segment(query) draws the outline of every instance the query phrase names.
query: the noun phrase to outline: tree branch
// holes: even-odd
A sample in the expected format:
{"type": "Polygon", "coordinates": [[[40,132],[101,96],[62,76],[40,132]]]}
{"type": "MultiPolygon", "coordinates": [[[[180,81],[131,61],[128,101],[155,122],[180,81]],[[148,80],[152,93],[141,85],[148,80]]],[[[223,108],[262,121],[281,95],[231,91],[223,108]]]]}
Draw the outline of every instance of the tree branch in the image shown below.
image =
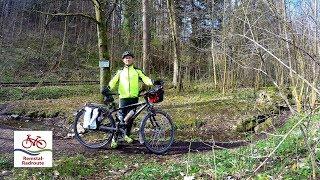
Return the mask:
{"type": "MultiPolygon", "coordinates": [[[[288,43],[302,52],[308,56],[313,61],[318,65],[320,66],[320,61],[316,59],[320,59],[318,58],[320,57],[314,54],[312,54],[308,52],[303,48],[299,46],[290,40],[285,38],[286,37],[282,37],[282,36],[277,34],[270,31],[265,28],[262,28],[255,25],[252,25],[252,27],[253,27],[266,32],[288,43]]],[[[243,23],[247,23],[246,21],[241,19],[242,18],[236,18],[239,20],[243,22],[243,23]]]]}
{"type": "Polygon", "coordinates": [[[101,7],[101,2],[98,0],[91,0],[91,1],[95,7],[99,7],[98,8],[101,12],[105,12],[104,11],[101,7]]]}
{"type": "Polygon", "coordinates": [[[292,114],[294,114],[296,112],[292,107],[289,102],[288,98],[283,94],[280,87],[276,81],[276,80],[273,79],[272,76],[271,76],[265,71],[264,71],[260,68],[256,68],[247,66],[242,64],[243,63],[238,62],[231,57],[230,55],[226,54],[229,58],[230,58],[237,64],[241,67],[245,69],[249,69],[261,72],[262,73],[267,77],[268,77],[270,81],[274,84],[274,86],[278,88],[280,97],[283,99],[289,108],[292,114]]]}
{"type": "Polygon", "coordinates": [[[107,17],[107,21],[109,21],[112,15],[112,14],[116,7],[118,3],[118,0],[115,0],[113,4],[112,8],[109,12],[107,17]]]}
{"type": "Polygon", "coordinates": [[[276,56],[270,51],[256,41],[244,35],[240,34],[235,34],[235,36],[239,36],[247,39],[254,43],[254,44],[266,52],[279,62],[279,63],[285,67],[290,70],[299,78],[303,81],[309,86],[319,95],[320,95],[320,91],[312,84],[305,78],[290,67],[286,64],[279,58],[276,56]]]}
{"type": "MultiPolygon", "coordinates": [[[[48,13],[36,10],[34,10],[30,12],[34,12],[35,12],[47,15],[54,16],[80,16],[88,19],[97,24],[100,24],[100,22],[99,22],[94,18],[89,15],[81,13],[53,13],[55,14],[51,13],[48,13]]],[[[27,11],[29,12],[31,11],[27,11]]]]}
{"type": "Polygon", "coordinates": [[[100,1],[96,0],[91,0],[91,1],[95,6],[100,7],[101,5],[100,1]]]}
{"type": "Polygon", "coordinates": [[[292,132],[295,128],[299,125],[314,112],[316,111],[312,111],[310,112],[299,120],[284,136],[280,142],[278,144],[262,163],[255,169],[253,173],[255,174],[262,166],[266,164],[269,158],[278,150],[281,145],[292,132]]]}

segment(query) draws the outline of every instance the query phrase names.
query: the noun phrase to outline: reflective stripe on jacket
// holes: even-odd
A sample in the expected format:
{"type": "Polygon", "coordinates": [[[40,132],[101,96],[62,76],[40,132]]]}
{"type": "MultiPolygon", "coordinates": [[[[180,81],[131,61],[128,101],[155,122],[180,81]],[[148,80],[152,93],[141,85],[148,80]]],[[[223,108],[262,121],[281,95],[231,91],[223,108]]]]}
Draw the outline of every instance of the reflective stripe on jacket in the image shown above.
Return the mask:
{"type": "Polygon", "coordinates": [[[115,89],[118,83],[119,84],[118,89],[120,99],[121,98],[131,98],[138,97],[139,93],[139,79],[141,79],[146,85],[151,86],[153,85],[152,80],[143,73],[142,70],[136,68],[132,65],[130,66],[125,66],[122,70],[118,70],[116,74],[111,80],[109,83],[109,86],[111,90],[115,90],[115,89]]]}

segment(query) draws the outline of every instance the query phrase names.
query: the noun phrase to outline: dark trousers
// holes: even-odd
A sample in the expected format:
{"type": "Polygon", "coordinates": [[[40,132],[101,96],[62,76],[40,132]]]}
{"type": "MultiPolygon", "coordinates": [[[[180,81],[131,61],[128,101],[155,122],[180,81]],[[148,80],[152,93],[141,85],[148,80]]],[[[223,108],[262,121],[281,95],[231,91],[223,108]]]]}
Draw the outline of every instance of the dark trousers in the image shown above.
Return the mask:
{"type": "MultiPolygon", "coordinates": [[[[125,106],[127,106],[133,104],[138,103],[139,98],[122,98],[124,99],[120,99],[119,106],[121,108],[125,106]]],[[[119,110],[119,114],[120,118],[124,119],[128,113],[132,110],[134,110],[135,112],[136,107],[129,107],[131,108],[127,108],[119,110]]],[[[133,124],[133,119],[129,119],[129,121],[127,123],[126,131],[126,135],[128,135],[128,137],[131,133],[131,131],[133,124]]]]}

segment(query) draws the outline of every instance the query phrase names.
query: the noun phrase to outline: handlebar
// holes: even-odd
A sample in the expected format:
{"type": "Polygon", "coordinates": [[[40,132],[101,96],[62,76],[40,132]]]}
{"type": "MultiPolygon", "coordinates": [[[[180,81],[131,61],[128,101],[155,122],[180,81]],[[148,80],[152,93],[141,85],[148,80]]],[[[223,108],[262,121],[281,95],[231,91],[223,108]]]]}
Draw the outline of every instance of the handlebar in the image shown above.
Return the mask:
{"type": "Polygon", "coordinates": [[[110,96],[111,94],[111,96],[116,95],[120,95],[117,93],[112,92],[108,93],[102,94],[106,96],[110,96]]]}
{"type": "Polygon", "coordinates": [[[161,85],[156,85],[155,87],[145,92],[140,94],[139,96],[146,96],[150,94],[152,94],[158,91],[164,87],[161,85]]]}

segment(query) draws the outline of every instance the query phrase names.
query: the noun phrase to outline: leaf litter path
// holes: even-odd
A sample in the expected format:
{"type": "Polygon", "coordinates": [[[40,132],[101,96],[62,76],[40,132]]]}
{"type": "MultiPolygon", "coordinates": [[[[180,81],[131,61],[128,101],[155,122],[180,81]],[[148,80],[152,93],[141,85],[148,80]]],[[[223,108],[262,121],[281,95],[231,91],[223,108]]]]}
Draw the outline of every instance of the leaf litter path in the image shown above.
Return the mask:
{"type": "MultiPolygon", "coordinates": [[[[120,144],[118,148],[112,150],[108,148],[100,149],[90,149],[83,146],[76,140],[72,138],[65,138],[68,130],[61,125],[61,119],[56,118],[54,119],[40,119],[16,120],[8,116],[0,116],[0,154],[5,153],[13,154],[14,149],[13,144],[14,131],[19,130],[53,130],[53,149],[54,157],[74,155],[78,154],[89,155],[112,153],[110,151],[118,153],[131,154],[150,154],[150,152],[142,145],[137,141],[135,141],[131,144],[120,144]]],[[[176,140],[170,149],[165,155],[169,155],[184,154],[190,152],[195,152],[208,151],[212,150],[213,144],[212,142],[196,141],[182,141],[176,140]]],[[[215,142],[215,147],[222,148],[234,148],[248,144],[247,142],[243,141],[237,141],[233,142],[215,142]]]]}

